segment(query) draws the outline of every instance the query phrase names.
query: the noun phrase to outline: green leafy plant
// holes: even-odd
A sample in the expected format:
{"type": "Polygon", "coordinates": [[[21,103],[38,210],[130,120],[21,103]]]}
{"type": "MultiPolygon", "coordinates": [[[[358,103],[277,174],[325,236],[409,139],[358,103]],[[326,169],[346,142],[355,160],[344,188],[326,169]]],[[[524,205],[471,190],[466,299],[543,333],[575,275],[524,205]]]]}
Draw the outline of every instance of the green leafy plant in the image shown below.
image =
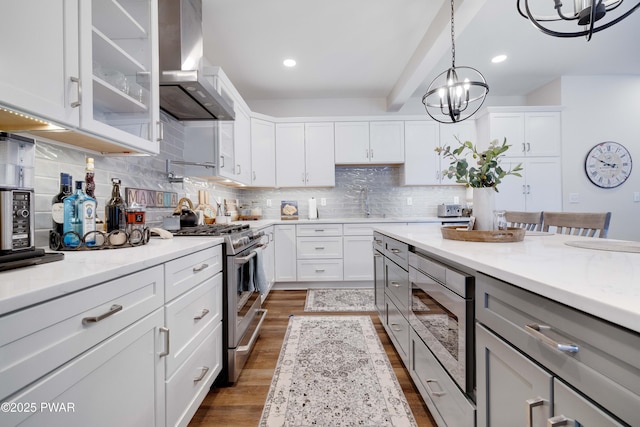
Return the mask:
{"type": "Polygon", "coordinates": [[[442,173],[449,178],[455,178],[457,183],[464,184],[468,187],[477,188],[489,187],[498,192],[497,187],[505,176],[512,175],[520,177],[523,176],[519,172],[523,170],[521,163],[514,167],[507,170],[502,168],[500,164],[500,160],[509,147],[505,138],[501,145],[497,140],[491,141],[487,149],[479,152],[477,148],[472,142],[468,141],[462,142],[456,137],[460,146],[452,150],[451,146],[438,147],[434,150],[444,157],[452,159],[449,168],[442,173]],[[475,166],[468,164],[471,159],[476,162],[475,166]],[[468,152],[472,158],[468,160],[468,152]]]}

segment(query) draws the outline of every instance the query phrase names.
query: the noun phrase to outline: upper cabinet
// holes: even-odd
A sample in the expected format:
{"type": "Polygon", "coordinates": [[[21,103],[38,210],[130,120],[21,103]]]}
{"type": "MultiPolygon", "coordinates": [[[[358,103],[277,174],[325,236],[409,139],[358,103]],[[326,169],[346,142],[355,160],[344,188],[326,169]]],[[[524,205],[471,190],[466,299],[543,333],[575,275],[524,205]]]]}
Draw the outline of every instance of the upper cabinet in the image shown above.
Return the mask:
{"type": "Polygon", "coordinates": [[[0,103],[37,117],[51,121],[66,129],[60,132],[32,131],[37,136],[59,141],[96,151],[110,153],[136,153],[155,154],[159,152],[159,140],[162,135],[158,104],[158,82],[157,3],[153,0],[97,0],[78,2],[58,0],[31,0],[20,2],[4,2],[3,10],[9,11],[9,18],[0,30],[3,39],[17,42],[1,44],[0,54],[11,66],[0,70],[0,103]],[[22,18],[28,16],[31,23],[38,31],[25,34],[22,18]]]}
{"type": "Polygon", "coordinates": [[[334,124],[330,122],[318,122],[316,123],[277,123],[275,127],[276,131],[276,186],[281,187],[326,186],[335,186],[334,141],[334,124]]]}
{"type": "Polygon", "coordinates": [[[400,164],[405,162],[404,144],[405,132],[403,121],[374,121],[370,122],[335,122],[335,163],[344,165],[353,164],[400,164]]]}
{"type": "Polygon", "coordinates": [[[275,124],[272,122],[255,118],[251,118],[251,154],[252,158],[251,165],[252,169],[251,174],[251,185],[257,187],[275,187],[276,183],[275,166],[275,124]]]}
{"type": "Polygon", "coordinates": [[[508,108],[502,108],[488,107],[488,113],[479,119],[479,132],[484,137],[483,144],[496,139],[501,141],[505,138],[511,147],[504,155],[513,157],[530,156],[559,156],[561,151],[561,116],[559,111],[552,109],[529,108],[518,111],[508,108]]]}

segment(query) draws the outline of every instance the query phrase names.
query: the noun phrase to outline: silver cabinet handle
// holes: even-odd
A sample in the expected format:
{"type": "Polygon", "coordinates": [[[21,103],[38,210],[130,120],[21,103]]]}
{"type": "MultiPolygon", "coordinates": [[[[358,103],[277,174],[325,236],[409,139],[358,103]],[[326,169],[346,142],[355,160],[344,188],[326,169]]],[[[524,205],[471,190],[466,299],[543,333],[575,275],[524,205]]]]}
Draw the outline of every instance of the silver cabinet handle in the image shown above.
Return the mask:
{"type": "Polygon", "coordinates": [[[562,415],[560,415],[548,419],[547,422],[547,427],[554,427],[558,426],[569,425],[569,422],[574,420],[569,419],[562,415]]]}
{"type": "Polygon", "coordinates": [[[367,159],[371,158],[369,156],[369,149],[366,149],[366,151],[365,155],[367,159]]]}
{"type": "Polygon", "coordinates": [[[76,83],[77,85],[77,101],[71,103],[70,105],[72,108],[76,108],[82,105],[82,91],[81,80],[77,77],[71,76],[70,78],[71,82],[76,83]]]}
{"type": "Polygon", "coordinates": [[[207,309],[203,309],[200,315],[194,317],[194,320],[197,321],[198,321],[205,317],[209,312],[209,310],[207,309]]]}
{"type": "Polygon", "coordinates": [[[526,152],[526,145],[523,141],[522,146],[522,152],[526,152]]]}
{"type": "Polygon", "coordinates": [[[161,121],[157,121],[158,129],[158,138],[155,140],[159,141],[163,141],[164,139],[164,123],[161,121]]]}
{"type": "Polygon", "coordinates": [[[82,321],[83,324],[92,323],[96,323],[106,318],[111,316],[120,311],[123,309],[123,305],[113,304],[107,312],[97,316],[87,317],[83,318],[82,321]]]}
{"type": "Polygon", "coordinates": [[[323,232],[326,230],[322,229],[315,229],[314,232],[323,232]]]}
{"type": "Polygon", "coordinates": [[[530,152],[531,146],[531,144],[529,143],[527,143],[527,152],[530,152]]]}
{"type": "Polygon", "coordinates": [[[527,184],[526,187],[527,189],[526,194],[530,194],[530,185],[527,184]]]}
{"type": "Polygon", "coordinates": [[[164,357],[170,354],[170,331],[168,328],[164,327],[160,327],[159,330],[161,333],[165,333],[165,351],[160,353],[158,357],[164,357]]]}
{"type": "Polygon", "coordinates": [[[202,271],[209,267],[210,266],[206,263],[204,263],[199,266],[200,267],[195,267],[192,269],[193,273],[197,273],[202,271]]]}
{"type": "Polygon", "coordinates": [[[374,242],[377,244],[382,244],[383,241],[379,239],[374,239],[374,242]]]}
{"type": "Polygon", "coordinates": [[[316,269],[315,272],[320,273],[325,272],[325,269],[316,269]]]}
{"type": "Polygon", "coordinates": [[[201,374],[197,377],[193,379],[194,383],[196,383],[202,380],[206,375],[210,368],[205,366],[201,368],[201,374]]]}
{"type": "Polygon", "coordinates": [[[397,254],[401,252],[399,249],[391,248],[390,250],[393,254],[397,254]]]}
{"type": "Polygon", "coordinates": [[[315,247],[315,250],[323,250],[326,248],[324,247],[315,247]]]}
{"type": "Polygon", "coordinates": [[[224,155],[220,155],[221,163],[220,169],[221,168],[222,170],[225,166],[225,159],[224,155]]]}
{"type": "Polygon", "coordinates": [[[402,328],[397,328],[398,324],[394,323],[391,323],[390,325],[392,330],[396,332],[401,332],[402,330],[402,328]],[[396,328],[393,327],[395,326],[396,328]]]}
{"type": "Polygon", "coordinates": [[[556,341],[545,335],[542,331],[551,329],[550,326],[536,324],[535,323],[525,325],[525,331],[535,338],[552,347],[562,352],[571,353],[577,353],[580,347],[575,344],[571,343],[560,343],[556,341]]]}
{"type": "Polygon", "coordinates": [[[401,286],[398,282],[392,281],[391,280],[390,285],[391,285],[397,288],[399,288],[401,286]]]}
{"type": "Polygon", "coordinates": [[[374,150],[372,149],[370,149],[370,158],[373,159],[374,155],[374,150]]]}
{"type": "Polygon", "coordinates": [[[241,165],[239,164],[236,165],[236,170],[237,170],[236,174],[239,175],[241,174],[241,165]]]}
{"type": "Polygon", "coordinates": [[[522,187],[522,194],[526,194],[526,185],[523,184],[522,187]]]}
{"type": "Polygon", "coordinates": [[[379,253],[374,253],[373,256],[376,257],[381,257],[383,256],[379,253]]]}
{"type": "Polygon", "coordinates": [[[546,402],[546,400],[540,397],[536,397],[536,398],[526,400],[527,418],[527,420],[526,427],[532,427],[533,425],[533,408],[542,405],[546,402]]]}
{"type": "Polygon", "coordinates": [[[304,184],[305,180],[305,173],[302,173],[301,176],[301,180],[304,184]]]}
{"type": "Polygon", "coordinates": [[[433,383],[438,384],[438,381],[435,379],[427,379],[426,382],[427,387],[430,394],[434,396],[439,397],[446,395],[446,393],[439,385],[440,391],[435,391],[431,388],[430,384],[433,383]]]}
{"type": "Polygon", "coordinates": [[[254,170],[253,173],[253,181],[256,181],[256,174],[254,170]]]}

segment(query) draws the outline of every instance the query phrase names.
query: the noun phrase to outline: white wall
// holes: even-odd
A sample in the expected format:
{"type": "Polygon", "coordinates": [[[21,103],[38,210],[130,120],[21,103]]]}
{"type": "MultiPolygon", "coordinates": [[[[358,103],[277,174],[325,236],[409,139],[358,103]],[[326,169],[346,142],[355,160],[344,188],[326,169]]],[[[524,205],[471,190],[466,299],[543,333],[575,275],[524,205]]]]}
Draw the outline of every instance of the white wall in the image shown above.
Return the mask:
{"type": "Polygon", "coordinates": [[[599,77],[565,77],[561,78],[562,120],[562,132],[563,140],[562,153],[563,211],[591,212],[612,211],[612,216],[609,237],[620,239],[640,241],[640,202],[633,202],[633,192],[640,192],[640,76],[603,76],[599,77]],[[630,152],[635,164],[628,180],[619,187],[612,189],[602,189],[592,184],[588,179],[584,171],[584,165],[586,154],[591,147],[603,141],[615,141],[624,145],[630,152]],[[579,203],[569,203],[569,196],[572,192],[578,195],[579,203]]]}

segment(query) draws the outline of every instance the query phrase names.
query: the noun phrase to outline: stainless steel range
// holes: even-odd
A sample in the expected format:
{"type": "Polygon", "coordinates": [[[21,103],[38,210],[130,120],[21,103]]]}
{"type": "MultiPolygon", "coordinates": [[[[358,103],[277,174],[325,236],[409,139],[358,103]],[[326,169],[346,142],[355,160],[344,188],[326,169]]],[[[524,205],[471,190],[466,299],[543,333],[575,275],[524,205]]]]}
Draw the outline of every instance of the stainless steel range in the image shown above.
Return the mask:
{"type": "Polygon", "coordinates": [[[223,339],[227,346],[222,372],[216,383],[221,385],[232,383],[236,381],[259,335],[262,324],[268,311],[261,308],[261,299],[259,287],[256,283],[256,272],[260,268],[259,259],[260,247],[266,246],[263,232],[250,229],[249,225],[225,224],[219,225],[204,225],[193,227],[186,227],[172,233],[176,236],[216,236],[223,237],[225,241],[224,247],[225,265],[223,272],[225,285],[224,290],[223,324],[224,328],[223,339]]]}

